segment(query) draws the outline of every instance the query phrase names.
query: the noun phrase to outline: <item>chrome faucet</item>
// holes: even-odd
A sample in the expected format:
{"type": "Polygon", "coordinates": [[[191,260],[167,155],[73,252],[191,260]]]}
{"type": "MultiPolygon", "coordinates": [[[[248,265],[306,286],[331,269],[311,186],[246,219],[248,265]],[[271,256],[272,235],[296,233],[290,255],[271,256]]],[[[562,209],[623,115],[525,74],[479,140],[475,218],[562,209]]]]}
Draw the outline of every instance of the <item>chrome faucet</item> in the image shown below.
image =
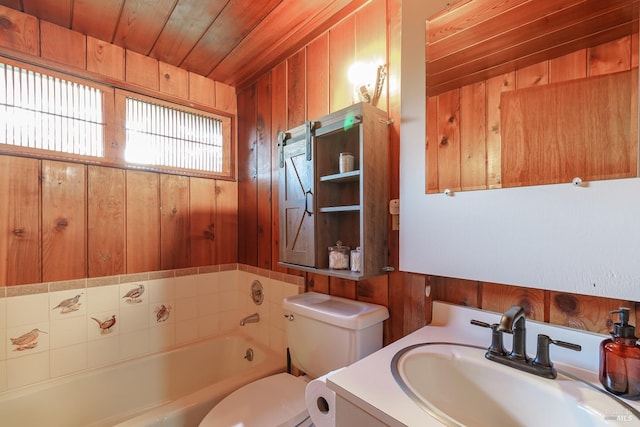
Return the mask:
{"type": "Polygon", "coordinates": [[[486,359],[520,370],[550,379],[556,378],[557,373],[549,356],[549,345],[551,344],[577,351],[581,351],[581,345],[555,340],[543,334],[538,334],[537,351],[536,356],[533,360],[526,355],[526,322],[525,310],[519,306],[512,306],[502,316],[499,324],[490,324],[476,320],[471,320],[471,324],[492,329],[492,342],[485,355],[486,359]],[[502,335],[505,332],[513,335],[512,349],[509,353],[504,349],[502,335]]]}
{"type": "Polygon", "coordinates": [[[240,326],[244,326],[247,323],[255,323],[259,322],[260,318],[259,314],[257,313],[255,313],[248,316],[247,316],[240,321],[240,326]]]}

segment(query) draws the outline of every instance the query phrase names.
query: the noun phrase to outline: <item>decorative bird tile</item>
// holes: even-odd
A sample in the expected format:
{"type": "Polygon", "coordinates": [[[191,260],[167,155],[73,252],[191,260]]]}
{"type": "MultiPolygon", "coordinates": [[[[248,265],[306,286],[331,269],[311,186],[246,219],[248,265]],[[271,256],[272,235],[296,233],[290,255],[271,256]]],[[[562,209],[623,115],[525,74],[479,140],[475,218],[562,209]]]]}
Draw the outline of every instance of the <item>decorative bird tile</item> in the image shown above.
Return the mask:
{"type": "Polygon", "coordinates": [[[81,294],[79,294],[71,298],[65,299],[59,302],[59,304],[55,306],[52,310],[60,309],[61,314],[69,313],[78,310],[81,304],[80,302],[81,294]]]}
{"type": "Polygon", "coordinates": [[[131,304],[143,302],[140,298],[141,296],[145,291],[145,289],[144,284],[139,284],[137,287],[130,290],[123,296],[126,302],[131,304]]]}
{"type": "Polygon", "coordinates": [[[158,307],[155,308],[156,318],[156,322],[159,323],[166,321],[169,318],[172,307],[169,305],[165,305],[163,304],[158,307]]]}
{"type": "Polygon", "coordinates": [[[100,329],[100,334],[105,335],[111,333],[111,329],[116,323],[116,317],[117,316],[113,315],[108,320],[102,321],[96,318],[92,317],[90,318],[92,319],[97,323],[100,329]]]}
{"type": "Polygon", "coordinates": [[[10,338],[12,344],[16,346],[15,351],[21,351],[35,348],[38,345],[37,340],[40,333],[48,333],[40,330],[36,328],[16,338],[10,338]]]}

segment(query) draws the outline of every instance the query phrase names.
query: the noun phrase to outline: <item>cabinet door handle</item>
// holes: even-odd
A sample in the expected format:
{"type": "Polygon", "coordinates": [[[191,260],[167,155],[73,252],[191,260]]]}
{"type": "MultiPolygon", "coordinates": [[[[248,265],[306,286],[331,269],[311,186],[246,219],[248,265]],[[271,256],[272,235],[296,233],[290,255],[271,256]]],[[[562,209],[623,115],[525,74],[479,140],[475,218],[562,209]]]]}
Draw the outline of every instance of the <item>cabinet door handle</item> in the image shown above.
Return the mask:
{"type": "Polygon", "coordinates": [[[312,210],[309,209],[309,196],[313,197],[312,196],[311,188],[305,192],[305,213],[310,216],[312,215],[312,210]]]}

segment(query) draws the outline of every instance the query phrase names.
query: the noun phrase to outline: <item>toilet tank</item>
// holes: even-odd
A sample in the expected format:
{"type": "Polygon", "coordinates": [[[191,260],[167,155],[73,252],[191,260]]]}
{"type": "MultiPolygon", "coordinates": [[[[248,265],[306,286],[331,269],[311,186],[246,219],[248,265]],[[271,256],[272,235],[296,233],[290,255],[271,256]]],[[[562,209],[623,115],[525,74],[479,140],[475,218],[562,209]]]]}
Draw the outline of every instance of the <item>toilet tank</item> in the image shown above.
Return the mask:
{"type": "Polygon", "coordinates": [[[286,298],[283,302],[283,308],[289,320],[285,320],[288,344],[293,364],[311,377],[317,378],[329,372],[351,364],[382,348],[383,336],[383,321],[389,317],[387,307],[313,292],[308,292],[286,298]]]}

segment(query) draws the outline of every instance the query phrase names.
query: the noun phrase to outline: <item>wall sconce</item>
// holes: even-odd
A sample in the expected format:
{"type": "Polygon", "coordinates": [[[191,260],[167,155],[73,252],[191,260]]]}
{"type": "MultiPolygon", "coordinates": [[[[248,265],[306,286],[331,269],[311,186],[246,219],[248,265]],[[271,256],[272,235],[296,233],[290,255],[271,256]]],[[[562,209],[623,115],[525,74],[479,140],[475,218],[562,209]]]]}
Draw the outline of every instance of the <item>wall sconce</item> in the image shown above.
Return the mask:
{"type": "Polygon", "coordinates": [[[387,70],[386,65],[376,65],[372,63],[366,64],[367,63],[356,62],[349,68],[348,77],[354,89],[354,101],[366,102],[376,106],[381,95],[384,84],[387,74],[387,70]]]}

